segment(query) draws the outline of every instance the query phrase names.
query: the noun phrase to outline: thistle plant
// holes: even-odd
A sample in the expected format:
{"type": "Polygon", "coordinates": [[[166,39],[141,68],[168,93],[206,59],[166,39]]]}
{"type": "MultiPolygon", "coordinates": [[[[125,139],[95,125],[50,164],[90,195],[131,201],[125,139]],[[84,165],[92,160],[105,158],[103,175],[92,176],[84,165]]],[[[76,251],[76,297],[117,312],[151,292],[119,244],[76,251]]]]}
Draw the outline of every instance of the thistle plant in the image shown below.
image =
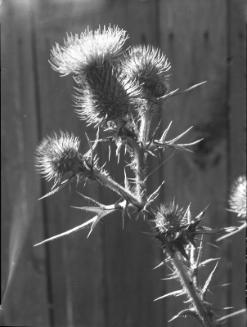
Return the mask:
{"type": "MultiPolygon", "coordinates": [[[[159,155],[169,148],[187,151],[202,140],[194,140],[189,143],[181,142],[182,137],[189,132],[192,126],[170,140],[168,136],[171,126],[171,122],[162,132],[160,126],[151,131],[151,123],[161,104],[173,96],[189,92],[205,83],[203,81],[184,90],[170,90],[169,85],[171,65],[168,59],[160,50],[150,46],[140,46],[126,47],[127,33],[118,27],[108,26],[92,31],[88,29],[78,35],[67,35],[63,45],[55,44],[51,51],[50,63],[52,68],[62,76],[71,75],[75,83],[73,99],[76,113],[79,118],[96,129],[96,139],[90,140],[85,133],[88,143],[88,151],[83,154],[79,151],[80,139],[69,132],[62,132],[46,137],[37,148],[36,157],[36,168],[46,180],[54,182],[50,191],[41,198],[52,195],[74,181],[77,185],[93,180],[119,195],[117,202],[107,205],[101,203],[92,198],[80,193],[83,199],[91,202],[92,206],[78,206],[77,209],[94,214],[92,218],[65,232],[51,237],[35,245],[40,245],[88,227],[90,235],[96,227],[98,222],[106,216],[115,212],[121,212],[123,218],[144,219],[150,230],[150,234],[162,250],[163,258],[158,267],[166,265],[173,271],[167,279],[177,279],[181,289],[157,297],[155,301],[171,296],[186,296],[185,307],[170,320],[190,315],[196,318],[201,326],[216,326],[224,317],[217,316],[213,307],[207,300],[207,291],[217,267],[219,258],[209,258],[202,260],[203,237],[207,234],[212,234],[216,231],[204,225],[205,210],[192,216],[190,205],[183,209],[175,200],[169,204],[163,199],[157,204],[163,182],[150,191],[147,186],[148,156],[153,156],[158,161],[159,155]],[[134,178],[128,176],[126,167],[123,168],[124,178],[123,184],[116,182],[113,176],[113,172],[109,173],[106,169],[109,158],[99,158],[98,145],[103,142],[110,146],[113,142],[116,146],[116,158],[120,161],[120,149],[124,148],[125,161],[134,174],[134,178]],[[198,275],[203,267],[213,262],[217,262],[202,285],[198,281],[198,275]],[[107,162],[104,166],[99,165],[100,159],[107,162]]],[[[242,203],[233,193],[230,206],[236,211],[242,203]]],[[[239,214],[242,218],[242,206],[239,214]]],[[[163,165],[158,163],[158,168],[163,165]]]]}

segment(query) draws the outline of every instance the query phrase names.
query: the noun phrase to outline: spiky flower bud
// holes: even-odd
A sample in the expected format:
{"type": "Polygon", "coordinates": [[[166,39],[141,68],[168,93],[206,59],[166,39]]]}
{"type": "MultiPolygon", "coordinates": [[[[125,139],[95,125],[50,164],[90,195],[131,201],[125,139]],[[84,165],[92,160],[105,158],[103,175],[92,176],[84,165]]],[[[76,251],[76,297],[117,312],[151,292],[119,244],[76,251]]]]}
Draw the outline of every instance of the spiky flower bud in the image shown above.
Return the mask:
{"type": "Polygon", "coordinates": [[[179,208],[174,201],[166,206],[162,204],[156,214],[154,221],[154,229],[156,238],[160,240],[163,248],[169,247],[170,250],[177,251],[181,252],[182,255],[188,259],[186,252],[185,247],[190,243],[194,245],[194,241],[195,235],[200,231],[197,228],[200,221],[201,214],[192,220],[190,218],[191,215],[189,206],[187,209],[179,208]]]}
{"type": "Polygon", "coordinates": [[[80,34],[70,35],[67,34],[67,38],[64,41],[64,45],[55,44],[51,51],[50,63],[53,69],[58,72],[63,76],[71,74],[78,75],[83,75],[91,65],[93,63],[101,64],[103,62],[114,62],[122,53],[124,44],[128,37],[125,31],[116,26],[104,27],[103,28],[99,27],[96,31],[91,31],[88,29],[80,34]]]}
{"type": "Polygon", "coordinates": [[[122,64],[122,68],[124,73],[130,78],[137,81],[141,85],[143,89],[144,96],[149,99],[150,98],[158,98],[164,95],[168,91],[169,87],[168,81],[169,75],[168,73],[171,67],[171,66],[166,56],[162,54],[160,50],[150,46],[136,46],[131,48],[128,54],[122,64]]]}
{"type": "Polygon", "coordinates": [[[232,191],[229,202],[231,210],[236,213],[239,217],[244,218],[246,218],[246,190],[247,186],[246,177],[244,176],[240,176],[236,181],[233,186],[232,189],[232,191]]]}
{"type": "Polygon", "coordinates": [[[54,134],[45,138],[38,147],[36,151],[36,166],[40,174],[43,175],[46,180],[49,181],[53,180],[55,185],[61,182],[64,177],[67,176],[71,177],[83,170],[84,163],[83,156],[79,153],[79,149],[80,143],[79,139],[72,134],[60,132],[60,135],[54,134]]]}
{"type": "Polygon", "coordinates": [[[139,96],[139,89],[137,85],[121,75],[121,73],[107,62],[106,62],[101,65],[92,65],[88,71],[86,82],[83,88],[76,88],[77,92],[74,97],[76,108],[77,106],[77,112],[80,118],[87,121],[90,124],[98,125],[108,121],[121,121],[127,114],[133,106],[137,105],[139,96]]]}

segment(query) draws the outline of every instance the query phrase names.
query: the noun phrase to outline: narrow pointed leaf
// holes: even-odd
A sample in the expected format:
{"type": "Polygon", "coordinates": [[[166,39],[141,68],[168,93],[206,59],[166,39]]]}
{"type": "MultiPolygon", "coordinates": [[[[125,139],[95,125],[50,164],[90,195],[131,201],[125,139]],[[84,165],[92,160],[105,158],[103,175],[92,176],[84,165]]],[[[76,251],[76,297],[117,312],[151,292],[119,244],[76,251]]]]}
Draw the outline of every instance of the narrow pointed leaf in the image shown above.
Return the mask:
{"type": "Polygon", "coordinates": [[[212,258],[205,260],[200,263],[199,263],[198,267],[203,267],[210,263],[215,261],[219,261],[220,259],[220,257],[216,258],[212,258]]]}
{"type": "Polygon", "coordinates": [[[241,309],[232,313],[226,315],[222,317],[217,319],[216,322],[220,322],[233,317],[238,315],[243,314],[247,312],[245,308],[243,309],[241,309]]]}
{"type": "Polygon", "coordinates": [[[204,81],[200,82],[191,86],[188,88],[182,91],[184,93],[190,92],[191,91],[205,84],[206,82],[207,84],[207,81],[204,81]]]}
{"type": "Polygon", "coordinates": [[[124,168],[124,184],[126,189],[129,190],[130,190],[130,188],[129,181],[127,177],[126,171],[124,168]]]}
{"type": "Polygon", "coordinates": [[[196,312],[188,309],[183,309],[185,310],[182,310],[177,314],[171,318],[168,322],[171,322],[175,320],[180,317],[186,316],[187,315],[196,316],[196,312]]]}
{"type": "Polygon", "coordinates": [[[153,270],[157,269],[162,266],[164,265],[164,261],[161,261],[160,263],[153,268],[153,270]]]}
{"type": "Polygon", "coordinates": [[[49,192],[44,195],[37,200],[41,200],[45,198],[49,197],[53,195],[64,188],[71,180],[72,179],[68,179],[64,181],[60,184],[60,185],[56,187],[49,192]]]}
{"type": "Polygon", "coordinates": [[[154,302],[162,299],[165,298],[172,296],[180,296],[184,294],[184,291],[182,290],[175,290],[177,291],[173,291],[169,293],[163,295],[155,299],[154,298],[154,302]]]}
{"type": "Polygon", "coordinates": [[[164,141],[165,143],[165,139],[169,130],[170,130],[170,128],[173,122],[171,121],[167,127],[164,131],[161,137],[160,138],[159,142],[163,143],[164,141]]]}
{"type": "Polygon", "coordinates": [[[85,206],[79,207],[75,206],[71,206],[72,208],[77,209],[88,212],[97,213],[95,214],[100,214],[106,211],[107,210],[105,210],[101,207],[85,206]]]}
{"type": "Polygon", "coordinates": [[[82,229],[83,229],[94,222],[97,218],[97,216],[94,217],[88,220],[82,224],[79,225],[62,233],[55,235],[42,241],[38,243],[34,244],[34,247],[44,244],[48,242],[50,242],[56,239],[64,237],[69,235],[82,229]]]}
{"type": "Polygon", "coordinates": [[[190,127],[186,130],[174,138],[168,141],[167,142],[167,143],[172,144],[173,144],[178,140],[188,133],[193,127],[192,125],[191,127],[190,127]]]}
{"type": "Polygon", "coordinates": [[[88,239],[89,237],[93,231],[100,220],[107,215],[108,215],[114,211],[116,210],[114,208],[113,210],[103,211],[96,216],[96,218],[91,225],[90,230],[87,236],[88,239]]]}
{"type": "Polygon", "coordinates": [[[213,277],[214,273],[215,272],[218,265],[218,261],[209,275],[204,285],[202,290],[202,294],[204,295],[208,288],[211,281],[213,277]]]}
{"type": "Polygon", "coordinates": [[[90,201],[99,206],[102,206],[102,204],[94,199],[88,196],[87,196],[80,192],[77,192],[79,195],[85,199],[90,201]]]}
{"type": "Polygon", "coordinates": [[[158,197],[159,193],[160,190],[163,185],[164,185],[165,181],[164,179],[162,182],[158,187],[152,194],[148,196],[147,203],[151,204],[149,203],[151,203],[158,197]]]}

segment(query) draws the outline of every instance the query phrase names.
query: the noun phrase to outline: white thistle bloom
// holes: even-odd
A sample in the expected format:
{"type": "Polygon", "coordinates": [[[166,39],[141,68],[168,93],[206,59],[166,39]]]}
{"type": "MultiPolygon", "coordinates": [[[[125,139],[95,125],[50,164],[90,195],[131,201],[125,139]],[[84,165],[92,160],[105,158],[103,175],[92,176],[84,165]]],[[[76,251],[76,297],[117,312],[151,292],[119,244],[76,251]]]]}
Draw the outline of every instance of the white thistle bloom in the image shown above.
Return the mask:
{"type": "Polygon", "coordinates": [[[230,207],[232,211],[236,213],[239,217],[245,218],[246,216],[246,189],[247,185],[246,178],[245,176],[240,176],[236,181],[233,186],[231,195],[229,201],[230,207]]]}
{"type": "Polygon", "coordinates": [[[113,67],[107,62],[99,66],[92,66],[90,70],[88,70],[87,83],[84,84],[84,89],[76,88],[76,93],[74,96],[74,100],[78,115],[82,120],[86,120],[88,124],[98,125],[108,121],[121,122],[135,106],[139,105],[140,99],[140,90],[137,84],[123,76],[117,69],[113,67]]]}
{"type": "Polygon", "coordinates": [[[60,46],[57,42],[51,51],[50,63],[53,69],[58,72],[63,76],[71,74],[83,74],[89,65],[97,63],[100,64],[104,61],[108,61],[112,62],[118,58],[122,54],[123,46],[128,37],[126,31],[116,26],[105,27],[100,27],[94,31],[87,30],[79,35],[78,34],[72,35],[67,34],[67,39],[64,40],[64,46],[60,46]]]}
{"type": "Polygon", "coordinates": [[[169,87],[168,82],[169,75],[168,73],[171,68],[171,66],[166,56],[162,54],[160,50],[155,48],[151,46],[136,46],[131,48],[128,54],[122,63],[122,67],[123,71],[129,78],[137,80],[142,86],[146,97],[159,97],[163,95],[167,92],[169,87]]]}
{"type": "Polygon", "coordinates": [[[65,174],[70,173],[73,175],[79,172],[81,168],[83,163],[82,158],[79,152],[78,152],[80,144],[79,138],[76,137],[72,134],[60,132],[60,135],[54,134],[45,138],[38,147],[36,151],[36,166],[39,173],[44,176],[47,181],[53,180],[55,185],[60,182],[61,182],[65,174]]]}

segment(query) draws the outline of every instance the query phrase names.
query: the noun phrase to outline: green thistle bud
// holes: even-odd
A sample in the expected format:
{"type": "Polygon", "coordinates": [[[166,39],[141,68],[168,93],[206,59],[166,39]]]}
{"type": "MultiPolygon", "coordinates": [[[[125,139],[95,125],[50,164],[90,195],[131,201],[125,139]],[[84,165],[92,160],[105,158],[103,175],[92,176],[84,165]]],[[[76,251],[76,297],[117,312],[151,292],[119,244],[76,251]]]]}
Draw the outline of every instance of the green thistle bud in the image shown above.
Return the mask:
{"type": "Polygon", "coordinates": [[[170,250],[175,251],[179,251],[182,255],[188,259],[186,252],[186,246],[190,243],[194,245],[194,239],[196,234],[200,233],[198,226],[200,219],[201,215],[199,215],[193,220],[188,219],[191,215],[189,207],[186,209],[180,208],[173,202],[167,206],[162,205],[157,212],[154,221],[154,230],[156,238],[160,240],[163,248],[169,247],[170,250]]]}
{"type": "Polygon", "coordinates": [[[44,139],[38,147],[36,151],[36,166],[39,173],[44,176],[47,181],[53,180],[55,185],[61,182],[64,177],[67,176],[71,177],[82,171],[84,164],[83,156],[79,153],[79,149],[80,143],[79,139],[72,134],[60,132],[60,135],[55,134],[53,136],[49,136],[44,139]]]}
{"type": "Polygon", "coordinates": [[[168,79],[169,78],[168,71],[170,70],[171,66],[167,58],[160,51],[160,50],[150,46],[137,46],[132,48],[131,48],[128,54],[122,64],[123,73],[127,76],[133,80],[135,80],[142,86],[144,95],[147,99],[152,98],[158,98],[162,96],[167,92],[169,88],[168,79]]]}
{"type": "Polygon", "coordinates": [[[117,60],[122,53],[124,44],[128,37],[125,31],[116,26],[106,28],[105,25],[102,29],[101,27],[94,31],[87,30],[79,35],[67,35],[67,39],[64,40],[64,46],[60,46],[57,42],[51,51],[50,62],[52,68],[63,76],[70,75],[68,74],[78,75],[82,78],[88,66],[90,67],[92,63],[96,63],[101,64],[106,61],[109,62],[113,62],[117,60]]]}
{"type": "Polygon", "coordinates": [[[244,218],[246,218],[246,190],[247,186],[246,177],[244,176],[240,176],[236,181],[233,186],[232,189],[232,191],[229,202],[231,210],[236,213],[239,217],[244,218]]]}

